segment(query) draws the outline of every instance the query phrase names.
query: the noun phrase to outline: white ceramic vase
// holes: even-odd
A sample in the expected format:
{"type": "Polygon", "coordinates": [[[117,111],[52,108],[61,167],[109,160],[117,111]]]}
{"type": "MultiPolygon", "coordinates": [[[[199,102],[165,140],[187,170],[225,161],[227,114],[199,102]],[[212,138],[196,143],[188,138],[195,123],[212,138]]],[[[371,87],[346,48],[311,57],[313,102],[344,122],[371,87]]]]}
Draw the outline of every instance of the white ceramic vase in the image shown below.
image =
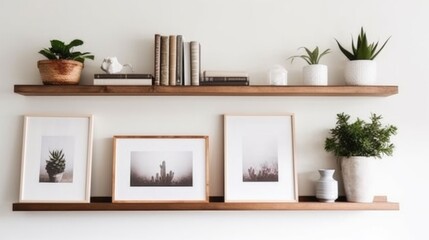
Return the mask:
{"type": "Polygon", "coordinates": [[[287,76],[287,70],[281,66],[280,65],[276,65],[270,69],[268,74],[269,82],[270,85],[287,85],[288,81],[287,76]]]}
{"type": "Polygon", "coordinates": [[[374,197],[373,188],[374,181],[373,180],[373,164],[375,160],[373,157],[364,157],[354,156],[356,157],[342,158],[341,161],[341,166],[344,185],[347,201],[352,202],[357,202],[366,203],[373,202],[374,197]]]}
{"type": "Polygon", "coordinates": [[[346,62],[345,69],[345,81],[347,85],[374,85],[376,82],[376,62],[372,60],[352,60],[354,61],[350,61],[346,62]]]}
{"type": "Polygon", "coordinates": [[[303,70],[303,79],[304,85],[327,85],[328,83],[328,69],[326,65],[318,64],[312,64],[314,65],[309,65],[304,67],[303,70]]]}
{"type": "Polygon", "coordinates": [[[338,183],[333,177],[333,175],[335,171],[334,169],[319,169],[320,178],[316,183],[316,198],[321,202],[334,202],[338,197],[338,183]]]}

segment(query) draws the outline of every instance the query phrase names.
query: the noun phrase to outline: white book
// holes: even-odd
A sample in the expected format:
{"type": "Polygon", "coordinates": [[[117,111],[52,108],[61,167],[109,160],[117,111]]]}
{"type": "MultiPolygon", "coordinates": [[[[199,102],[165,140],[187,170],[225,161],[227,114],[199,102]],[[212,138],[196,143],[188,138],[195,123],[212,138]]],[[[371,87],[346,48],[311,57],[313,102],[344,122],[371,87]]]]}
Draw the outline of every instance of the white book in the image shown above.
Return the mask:
{"type": "Polygon", "coordinates": [[[191,85],[191,57],[190,42],[184,42],[183,45],[183,85],[191,85]]]}
{"type": "Polygon", "coordinates": [[[192,41],[191,43],[190,41],[191,57],[191,85],[199,85],[200,75],[200,45],[198,42],[194,41],[192,41]]]}
{"type": "Polygon", "coordinates": [[[210,71],[206,70],[205,72],[204,70],[204,76],[207,77],[248,77],[248,73],[243,71],[210,71]]]}
{"type": "Polygon", "coordinates": [[[152,79],[94,79],[93,85],[143,85],[149,86],[152,85],[152,79]]]}

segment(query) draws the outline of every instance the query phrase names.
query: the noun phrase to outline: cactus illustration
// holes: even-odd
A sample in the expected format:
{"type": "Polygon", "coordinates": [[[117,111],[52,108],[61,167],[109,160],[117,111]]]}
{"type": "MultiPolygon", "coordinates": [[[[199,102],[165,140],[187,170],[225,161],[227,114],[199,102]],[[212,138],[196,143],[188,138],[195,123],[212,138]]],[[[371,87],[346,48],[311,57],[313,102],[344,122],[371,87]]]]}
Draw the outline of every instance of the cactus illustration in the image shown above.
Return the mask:
{"type": "Polygon", "coordinates": [[[170,185],[173,183],[174,173],[174,172],[170,170],[167,174],[166,164],[165,161],[162,161],[162,164],[158,167],[160,167],[160,172],[155,174],[155,178],[154,176],[151,176],[150,183],[156,185],[170,185]]]}
{"type": "Polygon", "coordinates": [[[64,154],[62,150],[63,149],[59,150],[55,150],[49,151],[49,160],[46,160],[46,166],[45,168],[48,174],[51,181],[53,176],[64,172],[66,165],[66,159],[64,158],[64,154]]]}

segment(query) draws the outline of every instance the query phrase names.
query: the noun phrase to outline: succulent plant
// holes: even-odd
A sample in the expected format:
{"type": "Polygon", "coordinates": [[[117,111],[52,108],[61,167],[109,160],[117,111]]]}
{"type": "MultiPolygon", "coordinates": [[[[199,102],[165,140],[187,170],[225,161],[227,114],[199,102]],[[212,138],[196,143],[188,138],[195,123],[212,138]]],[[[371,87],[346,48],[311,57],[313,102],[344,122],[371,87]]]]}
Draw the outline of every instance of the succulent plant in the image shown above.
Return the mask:
{"type": "Polygon", "coordinates": [[[330,49],[326,49],[326,50],[319,54],[319,49],[316,45],[316,48],[312,51],[305,47],[302,47],[298,48],[298,50],[303,48],[304,49],[305,49],[307,55],[297,55],[289,57],[288,59],[291,59],[291,63],[293,63],[293,60],[296,58],[300,58],[306,61],[309,65],[318,64],[319,64],[320,59],[325,55],[329,53],[330,53],[330,49]]]}
{"type": "Polygon", "coordinates": [[[377,50],[379,42],[373,43],[368,43],[367,37],[363,27],[361,27],[361,31],[358,37],[357,41],[357,45],[355,46],[353,38],[352,39],[352,52],[350,52],[343,47],[338,41],[339,40],[335,39],[342,53],[350,60],[371,60],[375,59],[375,58],[385,46],[390,39],[390,37],[387,39],[378,51],[377,50]]]}
{"type": "Polygon", "coordinates": [[[50,60],[73,60],[78,61],[82,63],[84,63],[85,59],[89,59],[94,60],[94,56],[93,54],[92,56],[90,52],[85,52],[73,51],[73,48],[77,46],[83,45],[83,41],[78,39],[76,39],[67,44],[59,40],[50,40],[51,46],[50,48],[45,48],[39,51],[40,55],[41,54],[50,60]]]}
{"type": "Polygon", "coordinates": [[[344,113],[338,113],[337,118],[336,127],[330,130],[331,137],[326,138],[325,143],[325,150],[329,152],[333,152],[335,156],[340,157],[362,156],[367,157],[374,157],[381,158],[382,155],[392,155],[394,147],[389,138],[397,133],[397,127],[389,125],[383,127],[380,121],[382,118],[380,115],[372,114],[368,123],[358,118],[354,123],[349,123],[350,116],[344,113]]]}
{"type": "Polygon", "coordinates": [[[66,165],[66,161],[64,157],[64,154],[62,150],[51,150],[53,151],[49,151],[50,157],[49,155],[49,160],[46,160],[46,166],[45,168],[49,175],[51,176],[64,172],[66,165]]]}

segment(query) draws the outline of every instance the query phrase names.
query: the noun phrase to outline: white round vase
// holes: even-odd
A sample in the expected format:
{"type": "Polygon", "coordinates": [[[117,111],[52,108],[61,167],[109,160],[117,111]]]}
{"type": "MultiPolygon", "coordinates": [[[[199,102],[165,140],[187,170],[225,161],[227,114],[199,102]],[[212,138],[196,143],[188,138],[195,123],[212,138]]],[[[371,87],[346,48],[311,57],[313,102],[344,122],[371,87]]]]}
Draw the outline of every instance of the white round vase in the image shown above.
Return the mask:
{"type": "Polygon", "coordinates": [[[317,181],[316,186],[316,198],[321,202],[334,202],[338,197],[338,183],[333,177],[333,175],[335,171],[334,169],[319,169],[320,179],[317,181]]]}
{"type": "Polygon", "coordinates": [[[373,164],[375,160],[373,157],[362,157],[356,156],[354,157],[348,157],[350,158],[343,157],[341,161],[341,166],[344,185],[347,201],[351,202],[355,202],[368,203],[373,202],[374,197],[373,188],[373,177],[373,164]]]}
{"type": "Polygon", "coordinates": [[[374,85],[376,82],[376,62],[372,60],[354,60],[352,61],[348,61],[345,66],[345,81],[347,85],[374,85]]]}
{"type": "Polygon", "coordinates": [[[271,85],[287,85],[288,81],[287,76],[287,70],[281,66],[280,65],[276,65],[270,69],[268,73],[269,83],[271,85]]]}
{"type": "Polygon", "coordinates": [[[318,64],[312,64],[314,65],[309,65],[304,67],[303,70],[303,79],[304,85],[327,85],[328,83],[328,69],[326,65],[318,64]]]}

